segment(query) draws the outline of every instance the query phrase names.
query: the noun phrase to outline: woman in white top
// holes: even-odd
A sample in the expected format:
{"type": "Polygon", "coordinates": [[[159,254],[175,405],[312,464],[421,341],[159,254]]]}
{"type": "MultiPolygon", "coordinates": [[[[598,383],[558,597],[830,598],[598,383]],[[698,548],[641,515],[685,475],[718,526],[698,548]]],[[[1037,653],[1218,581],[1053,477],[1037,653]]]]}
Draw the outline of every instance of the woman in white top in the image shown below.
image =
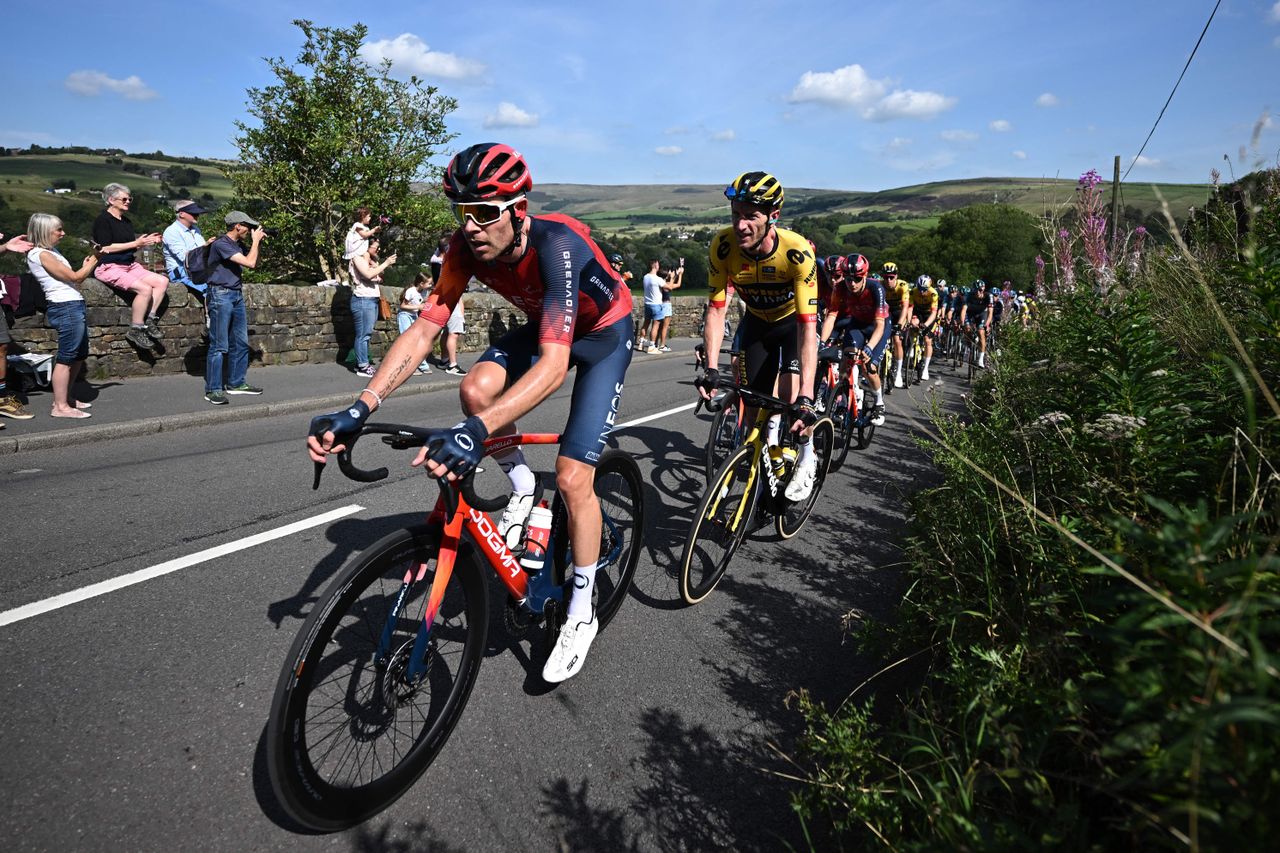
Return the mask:
{"type": "Polygon", "coordinates": [[[354,350],[357,364],[356,373],[362,376],[372,377],[376,372],[370,361],[368,346],[378,315],[381,275],[383,271],[395,263],[397,255],[393,254],[379,264],[377,259],[379,244],[375,238],[369,242],[367,252],[350,258],[349,271],[352,282],[352,295],[350,304],[355,330],[354,350]]]}
{"type": "Polygon", "coordinates": [[[79,271],[73,271],[67,259],[54,249],[65,233],[60,218],[49,214],[35,213],[29,219],[27,234],[34,247],[27,254],[28,269],[40,284],[48,304],[46,314],[47,323],[58,331],[58,351],[52,375],[53,402],[50,416],[65,418],[90,418],[90,403],[73,400],[70,395],[71,384],[79,374],[89,351],[85,303],[79,287],[90,275],[99,259],[93,254],[86,256],[79,271]]]}

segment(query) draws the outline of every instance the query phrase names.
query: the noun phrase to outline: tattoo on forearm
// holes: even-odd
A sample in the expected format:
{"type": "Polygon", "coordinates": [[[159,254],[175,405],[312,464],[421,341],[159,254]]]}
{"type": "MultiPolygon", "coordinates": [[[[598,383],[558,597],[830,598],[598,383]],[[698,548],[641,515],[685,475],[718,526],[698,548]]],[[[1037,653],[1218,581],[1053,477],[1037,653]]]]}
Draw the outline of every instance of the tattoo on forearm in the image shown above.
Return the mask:
{"type": "Polygon", "coordinates": [[[397,380],[406,372],[406,368],[410,367],[410,358],[404,357],[400,363],[394,365],[391,372],[387,378],[388,384],[384,395],[389,395],[393,389],[400,384],[397,380]]]}

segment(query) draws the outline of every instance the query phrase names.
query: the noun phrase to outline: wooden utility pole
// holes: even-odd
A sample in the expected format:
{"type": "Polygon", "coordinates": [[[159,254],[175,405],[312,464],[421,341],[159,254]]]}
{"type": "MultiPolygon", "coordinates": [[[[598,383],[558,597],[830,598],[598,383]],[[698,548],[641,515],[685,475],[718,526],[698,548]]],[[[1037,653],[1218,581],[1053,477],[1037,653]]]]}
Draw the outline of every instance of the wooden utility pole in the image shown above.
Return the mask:
{"type": "Polygon", "coordinates": [[[1120,155],[1115,155],[1114,160],[1113,183],[1112,187],[1111,208],[1111,217],[1112,231],[1111,238],[1114,246],[1118,229],[1120,170],[1120,166],[1121,160],[1120,155]]]}

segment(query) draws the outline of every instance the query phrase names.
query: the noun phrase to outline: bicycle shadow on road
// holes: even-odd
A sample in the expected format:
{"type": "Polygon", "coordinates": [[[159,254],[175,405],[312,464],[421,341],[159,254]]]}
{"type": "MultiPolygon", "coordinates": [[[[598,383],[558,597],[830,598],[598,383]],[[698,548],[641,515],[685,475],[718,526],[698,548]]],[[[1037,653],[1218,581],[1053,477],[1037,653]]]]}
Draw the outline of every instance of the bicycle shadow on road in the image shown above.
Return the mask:
{"type": "Polygon", "coordinates": [[[413,512],[375,518],[349,517],[332,523],[326,528],[325,535],[334,548],[317,562],[294,595],[268,604],[266,616],[278,631],[287,619],[301,621],[307,616],[310,606],[318,600],[320,592],[326,585],[353,556],[384,536],[402,528],[421,523],[426,516],[421,512],[413,512]]]}

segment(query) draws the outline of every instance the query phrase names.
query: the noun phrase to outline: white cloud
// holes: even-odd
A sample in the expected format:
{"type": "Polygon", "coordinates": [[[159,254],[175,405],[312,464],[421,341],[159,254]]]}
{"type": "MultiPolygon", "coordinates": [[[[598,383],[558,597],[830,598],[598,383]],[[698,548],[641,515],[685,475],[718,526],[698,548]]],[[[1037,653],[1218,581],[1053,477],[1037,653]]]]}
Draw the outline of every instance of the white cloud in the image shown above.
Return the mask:
{"type": "Polygon", "coordinates": [[[1026,152],[1022,150],[1014,150],[1011,155],[1016,159],[1021,160],[1025,160],[1029,157],[1026,152]]]}
{"type": "Polygon", "coordinates": [[[403,33],[395,38],[363,43],[358,53],[366,63],[376,66],[389,59],[394,70],[417,75],[448,79],[462,79],[479,76],[485,69],[483,63],[448,53],[433,51],[417,36],[411,33],[403,33]]]}
{"type": "Polygon", "coordinates": [[[1059,104],[1059,100],[1056,95],[1049,92],[1042,93],[1036,100],[1035,104],[1040,107],[1047,108],[1055,107],[1059,104]]]}
{"type": "Polygon", "coordinates": [[[679,146],[660,146],[654,149],[655,153],[666,156],[673,156],[683,153],[683,148],[679,146]]]}
{"type": "Polygon", "coordinates": [[[976,140],[980,137],[977,133],[959,129],[946,130],[941,132],[940,136],[943,140],[951,142],[967,142],[976,140]]]}
{"type": "Polygon", "coordinates": [[[957,99],[933,92],[909,90],[898,90],[883,98],[879,102],[863,111],[863,117],[872,121],[886,121],[899,118],[922,119],[931,119],[955,105],[957,99]]]}
{"type": "Polygon", "coordinates": [[[989,122],[989,127],[992,131],[999,132],[1008,132],[1012,130],[1012,125],[1009,121],[1002,119],[989,122]]]}
{"type": "Polygon", "coordinates": [[[145,84],[138,76],[132,75],[123,79],[115,79],[102,72],[94,70],[81,70],[70,73],[63,83],[67,89],[79,95],[90,97],[98,96],[105,91],[115,93],[131,100],[148,100],[158,97],[158,93],[145,84]]]}
{"type": "Polygon", "coordinates": [[[712,134],[711,139],[714,141],[724,142],[733,141],[736,137],[736,132],[732,129],[726,129],[712,134]]]}
{"type": "Polygon", "coordinates": [[[860,65],[854,64],[828,72],[805,72],[787,100],[793,102],[816,102],[844,106],[866,106],[884,95],[888,88],[887,82],[871,79],[860,65]]]}
{"type": "Polygon", "coordinates": [[[1135,167],[1157,167],[1161,165],[1161,161],[1158,159],[1150,158],[1140,154],[1131,164],[1135,167]]]}
{"type": "Polygon", "coordinates": [[[495,112],[486,116],[483,122],[483,128],[530,127],[536,127],[539,122],[539,116],[528,112],[509,102],[499,102],[495,112]]]}

